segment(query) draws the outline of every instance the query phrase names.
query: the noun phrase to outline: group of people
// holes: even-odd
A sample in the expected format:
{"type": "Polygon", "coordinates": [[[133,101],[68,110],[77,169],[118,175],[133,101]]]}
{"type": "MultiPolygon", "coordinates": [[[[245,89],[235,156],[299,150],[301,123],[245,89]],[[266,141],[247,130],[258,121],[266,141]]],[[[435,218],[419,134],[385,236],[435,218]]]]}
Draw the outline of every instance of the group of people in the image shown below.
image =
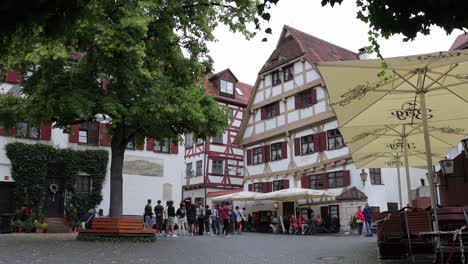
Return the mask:
{"type": "Polygon", "coordinates": [[[305,235],[307,234],[329,232],[325,226],[325,222],[319,214],[316,218],[314,212],[310,207],[307,211],[307,219],[302,215],[298,213],[289,217],[285,217],[282,219],[278,218],[275,211],[271,217],[270,224],[271,232],[275,233],[279,233],[281,232],[298,235],[305,235]]]}
{"type": "Polygon", "coordinates": [[[244,210],[237,206],[234,208],[227,202],[211,208],[207,205],[203,206],[200,202],[198,205],[192,204],[187,208],[182,202],[176,211],[172,201],[168,201],[165,208],[158,199],[157,205],[152,208],[152,201],[148,200],[144,210],[144,217],[145,229],[150,229],[155,228],[158,232],[159,236],[177,237],[179,235],[215,235],[228,237],[236,232],[241,235],[245,221],[244,210]],[[175,231],[177,229],[177,235],[175,231]]]}
{"type": "Polygon", "coordinates": [[[368,204],[366,203],[364,207],[358,206],[358,210],[356,212],[356,219],[358,230],[358,236],[362,237],[363,236],[362,231],[364,223],[365,223],[366,231],[366,237],[372,237],[372,229],[371,225],[372,219],[372,211],[368,204]]]}

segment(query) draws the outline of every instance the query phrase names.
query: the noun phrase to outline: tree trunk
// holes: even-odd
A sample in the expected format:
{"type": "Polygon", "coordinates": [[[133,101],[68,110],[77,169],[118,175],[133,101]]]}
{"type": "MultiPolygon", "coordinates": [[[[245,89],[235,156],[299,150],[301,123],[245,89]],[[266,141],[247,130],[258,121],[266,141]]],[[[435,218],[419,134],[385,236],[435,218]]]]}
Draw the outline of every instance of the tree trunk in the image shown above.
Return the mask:
{"type": "Polygon", "coordinates": [[[123,213],[123,167],[124,157],[126,146],[119,137],[119,135],[113,135],[111,143],[111,158],[110,181],[110,211],[109,213],[110,217],[121,217],[123,213]]]}

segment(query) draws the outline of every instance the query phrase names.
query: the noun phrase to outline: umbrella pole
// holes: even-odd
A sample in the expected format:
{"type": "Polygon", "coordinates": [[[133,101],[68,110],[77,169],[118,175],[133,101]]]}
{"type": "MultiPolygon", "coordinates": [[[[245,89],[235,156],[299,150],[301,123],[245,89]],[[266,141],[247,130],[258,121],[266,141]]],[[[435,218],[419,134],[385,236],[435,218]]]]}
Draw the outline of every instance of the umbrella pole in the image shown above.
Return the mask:
{"type": "Polygon", "coordinates": [[[397,157],[396,155],[397,161],[396,166],[397,172],[398,182],[399,200],[400,208],[403,208],[402,199],[401,181],[400,168],[400,157],[397,152],[397,157]]]}
{"type": "MultiPolygon", "coordinates": [[[[428,181],[430,189],[431,197],[431,206],[434,211],[435,220],[434,231],[439,231],[437,212],[437,207],[435,189],[433,173],[432,155],[428,129],[427,112],[426,104],[425,99],[425,94],[422,90],[419,95],[420,96],[420,100],[422,116],[424,136],[427,164],[428,177],[428,181]]],[[[420,71],[419,74],[418,86],[422,85],[421,78],[422,73],[420,71]]]]}
{"type": "Polygon", "coordinates": [[[403,147],[403,151],[405,166],[406,176],[407,186],[408,204],[411,208],[412,206],[411,188],[410,175],[409,166],[407,150],[407,140],[406,135],[403,135],[402,140],[403,147]]]}

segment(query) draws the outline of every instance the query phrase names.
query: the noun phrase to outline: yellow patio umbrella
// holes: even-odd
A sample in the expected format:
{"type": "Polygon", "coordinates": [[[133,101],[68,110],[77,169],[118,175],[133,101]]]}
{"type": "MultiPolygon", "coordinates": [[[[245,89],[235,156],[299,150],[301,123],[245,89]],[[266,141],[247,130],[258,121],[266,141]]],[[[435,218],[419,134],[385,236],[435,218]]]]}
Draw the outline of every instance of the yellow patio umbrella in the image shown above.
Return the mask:
{"type": "MultiPolygon", "coordinates": [[[[447,144],[446,152],[463,138],[459,134],[468,134],[462,126],[468,122],[468,60],[468,51],[463,50],[390,58],[383,60],[373,60],[330,62],[319,63],[317,66],[327,88],[331,105],[336,113],[340,128],[351,127],[357,128],[370,125],[382,126],[391,125],[419,125],[424,142],[428,174],[428,179],[431,190],[431,207],[436,208],[435,191],[433,180],[432,155],[430,138],[432,122],[445,122],[444,131],[454,131],[458,133],[446,133],[444,140],[447,144]]],[[[347,140],[347,135],[342,133],[347,140]]]]}

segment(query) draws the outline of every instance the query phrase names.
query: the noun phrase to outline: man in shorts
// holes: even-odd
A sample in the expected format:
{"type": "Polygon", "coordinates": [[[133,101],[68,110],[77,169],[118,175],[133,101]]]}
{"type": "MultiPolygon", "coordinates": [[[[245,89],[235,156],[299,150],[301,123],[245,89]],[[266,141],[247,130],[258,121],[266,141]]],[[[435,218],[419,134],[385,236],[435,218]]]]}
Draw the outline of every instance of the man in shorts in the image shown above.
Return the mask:
{"type": "Polygon", "coordinates": [[[186,220],[186,216],[187,212],[183,203],[181,203],[180,206],[176,212],[177,218],[178,230],[178,234],[181,235],[185,235],[186,233],[186,228],[185,226],[187,221],[186,220]]]}
{"type": "Polygon", "coordinates": [[[168,236],[171,237],[178,237],[176,236],[178,235],[174,234],[174,229],[176,213],[175,207],[173,205],[173,201],[169,201],[167,209],[168,221],[167,219],[168,231],[168,236]]]}

